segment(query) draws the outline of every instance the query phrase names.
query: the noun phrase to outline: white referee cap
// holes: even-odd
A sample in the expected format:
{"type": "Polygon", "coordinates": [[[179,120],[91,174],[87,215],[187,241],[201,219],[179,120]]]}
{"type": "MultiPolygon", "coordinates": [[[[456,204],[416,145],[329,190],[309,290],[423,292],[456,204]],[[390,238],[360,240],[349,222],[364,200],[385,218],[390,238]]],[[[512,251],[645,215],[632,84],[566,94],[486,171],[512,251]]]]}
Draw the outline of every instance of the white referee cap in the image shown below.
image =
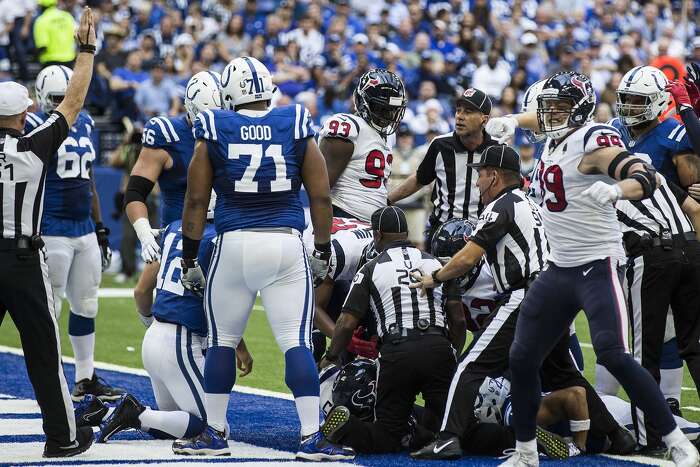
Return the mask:
{"type": "Polygon", "coordinates": [[[0,116],[8,116],[22,114],[26,109],[34,103],[29,97],[29,93],[26,87],[16,82],[9,81],[0,83],[0,116]]]}

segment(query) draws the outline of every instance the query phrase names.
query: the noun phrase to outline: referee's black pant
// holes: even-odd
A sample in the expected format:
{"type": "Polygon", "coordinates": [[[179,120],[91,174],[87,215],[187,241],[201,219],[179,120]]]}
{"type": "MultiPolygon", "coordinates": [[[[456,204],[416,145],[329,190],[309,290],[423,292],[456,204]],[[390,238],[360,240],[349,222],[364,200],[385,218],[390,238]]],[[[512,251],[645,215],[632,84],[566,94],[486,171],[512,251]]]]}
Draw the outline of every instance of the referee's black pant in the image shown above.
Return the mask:
{"type": "MultiPolygon", "coordinates": [[[[629,258],[625,281],[625,289],[632,330],[634,356],[652,375],[658,383],[660,379],[660,362],[666,327],[667,312],[670,306],[673,315],[680,357],[685,360],[696,387],[700,387],[700,345],[697,341],[700,337],[700,242],[690,240],[684,247],[675,246],[668,250],[660,246],[649,248],[639,255],[629,258]]],[[[636,410],[637,428],[640,444],[655,447],[660,445],[661,439],[659,433],[644,417],[642,411],[636,410]]]]}
{"type": "Polygon", "coordinates": [[[389,339],[382,344],[377,362],[377,397],[374,422],[364,422],[351,416],[346,434],[341,439],[342,443],[353,447],[356,451],[364,453],[378,453],[395,452],[402,449],[402,440],[411,432],[409,422],[417,394],[421,394],[425,402],[425,413],[411,444],[417,447],[428,443],[437,431],[439,421],[442,417],[449,387],[456,365],[455,353],[447,338],[439,335],[422,335],[413,337],[402,338],[393,344],[389,339]],[[434,422],[428,421],[431,414],[434,422]]]}
{"type": "Polygon", "coordinates": [[[62,367],[58,326],[53,314],[53,295],[48,274],[48,268],[42,252],[33,251],[20,258],[16,249],[6,250],[0,249],[0,322],[7,311],[19,331],[28,374],[43,417],[43,429],[47,438],[47,444],[62,446],[67,446],[76,439],[76,429],[72,402],[62,367]]]}
{"type": "MultiPolygon", "coordinates": [[[[474,415],[474,404],[481,385],[486,377],[496,378],[504,375],[509,367],[509,350],[513,343],[521,303],[525,295],[525,289],[512,291],[505,300],[489,317],[482,332],[472,344],[461,360],[451,384],[447,405],[440,433],[458,436],[463,452],[477,455],[500,456],[504,450],[513,448],[515,444],[515,434],[513,428],[494,423],[483,423],[474,415]]],[[[618,429],[618,425],[594,389],[577,369],[569,352],[569,332],[560,338],[552,351],[544,361],[541,371],[542,387],[544,391],[553,391],[575,386],[583,387],[586,391],[591,423],[590,433],[605,436],[618,429]]]]}

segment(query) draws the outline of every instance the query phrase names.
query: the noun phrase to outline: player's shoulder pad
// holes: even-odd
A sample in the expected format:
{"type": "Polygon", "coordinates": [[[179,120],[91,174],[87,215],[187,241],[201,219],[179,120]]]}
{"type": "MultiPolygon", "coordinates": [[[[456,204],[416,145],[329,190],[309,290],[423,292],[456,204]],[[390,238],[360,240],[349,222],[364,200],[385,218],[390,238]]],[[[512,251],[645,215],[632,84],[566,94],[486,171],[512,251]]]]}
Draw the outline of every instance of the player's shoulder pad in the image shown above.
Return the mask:
{"type": "Polygon", "coordinates": [[[602,148],[613,147],[626,148],[623,138],[618,129],[613,126],[605,124],[590,124],[578,131],[582,133],[582,144],[584,153],[590,153],[602,148]]]}
{"type": "Polygon", "coordinates": [[[294,140],[303,140],[309,137],[315,137],[315,132],[313,128],[313,120],[308,109],[304,106],[300,104],[294,104],[294,140]]]}
{"type": "Polygon", "coordinates": [[[202,139],[212,141],[218,141],[217,125],[218,115],[220,111],[207,109],[197,114],[192,131],[195,139],[202,139]]]}
{"type": "Polygon", "coordinates": [[[165,117],[152,117],[147,123],[143,131],[142,144],[147,147],[158,148],[171,145],[180,141],[180,138],[171,121],[165,117]]]}
{"type": "Polygon", "coordinates": [[[328,118],[324,123],[320,133],[320,137],[323,138],[327,137],[344,139],[353,143],[358,139],[360,131],[360,117],[353,115],[343,113],[339,113],[328,118]]]}
{"type": "Polygon", "coordinates": [[[43,123],[45,119],[42,114],[38,113],[27,112],[25,123],[25,134],[32,131],[43,123]]]}

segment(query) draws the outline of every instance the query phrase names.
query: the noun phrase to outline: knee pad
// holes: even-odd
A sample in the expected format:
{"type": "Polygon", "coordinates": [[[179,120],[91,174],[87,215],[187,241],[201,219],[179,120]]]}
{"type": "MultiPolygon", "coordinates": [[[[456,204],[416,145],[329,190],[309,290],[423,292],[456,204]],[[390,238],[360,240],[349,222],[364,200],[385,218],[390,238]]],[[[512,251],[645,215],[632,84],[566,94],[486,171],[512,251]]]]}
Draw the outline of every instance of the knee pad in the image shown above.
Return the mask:
{"type": "Polygon", "coordinates": [[[84,298],[79,300],[74,304],[71,303],[72,313],[82,317],[87,318],[93,319],[96,317],[98,310],[98,300],[96,296],[91,298],[84,298]]]}
{"type": "Polygon", "coordinates": [[[71,311],[69,318],[69,335],[74,336],[84,336],[92,334],[95,332],[95,323],[94,318],[88,318],[77,314],[71,311]]]}
{"type": "Polygon", "coordinates": [[[661,356],[660,361],[660,369],[674,369],[683,367],[683,363],[680,356],[679,349],[677,343],[677,339],[674,337],[663,344],[661,356]]]}

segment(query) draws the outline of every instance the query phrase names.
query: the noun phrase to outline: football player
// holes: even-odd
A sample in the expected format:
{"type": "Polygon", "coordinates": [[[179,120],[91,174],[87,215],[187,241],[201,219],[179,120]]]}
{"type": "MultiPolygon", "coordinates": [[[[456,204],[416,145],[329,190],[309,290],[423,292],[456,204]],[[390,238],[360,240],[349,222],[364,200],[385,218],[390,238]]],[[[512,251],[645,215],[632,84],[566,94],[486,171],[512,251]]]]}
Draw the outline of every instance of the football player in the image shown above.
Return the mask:
{"type": "Polygon", "coordinates": [[[697,466],[700,460],[697,449],[688,441],[678,427],[653,377],[627,353],[625,303],[617,268],[619,259],[624,256],[614,202],[620,199],[641,199],[651,197],[658,182],[653,167],[626,151],[621,135],[614,127],[591,122],[597,100],[589,77],[575,72],[560,72],[548,78],[538,99],[538,112],[491,119],[485,129],[496,138],[510,137],[518,126],[545,133],[549,137],[541,159],[543,163],[538,180],[545,192],[542,217],[550,245],[549,267],[539,275],[523,300],[513,343],[510,349],[510,367],[512,374],[513,407],[515,412],[516,451],[502,464],[508,466],[539,466],[535,437],[537,409],[541,398],[539,370],[545,357],[582,308],[586,313],[597,358],[620,382],[630,397],[647,415],[655,420],[673,460],[679,466],[697,466]]]}
{"type": "Polygon", "coordinates": [[[161,194],[161,225],[165,226],[181,218],[187,184],[187,171],[194,149],[194,140],[192,129],[197,114],[206,109],[221,109],[220,75],[214,72],[204,71],[196,74],[187,82],[184,101],[186,115],[177,117],[154,117],[149,120],[143,131],[141,152],[131,172],[124,200],[126,213],[134,228],[141,244],[141,257],[146,264],[157,260],[160,256],[159,245],[152,232],[148,219],[146,199],[157,181],[159,185],[161,194]]]}
{"type": "MultiPolygon", "coordinates": [[[[184,288],[180,282],[181,270],[180,258],[182,254],[182,223],[178,220],[165,227],[160,234],[161,260],[145,266],[141,285],[133,290],[139,316],[147,327],[142,346],[143,365],[149,375],[158,410],[153,410],[143,405],[132,395],[128,394],[121,399],[112,413],[105,421],[97,438],[97,442],[106,442],[117,433],[126,429],[133,428],[152,434],[155,438],[190,438],[202,432],[206,428],[203,385],[204,359],[203,351],[206,342],[207,326],[202,297],[184,288]]],[[[213,208],[216,198],[213,194],[207,216],[208,222],[204,231],[197,258],[206,272],[209,265],[216,240],[216,234],[213,222],[213,208]]],[[[236,361],[243,377],[252,371],[253,361],[242,339],[236,350],[236,361]]]]}
{"type": "Polygon", "coordinates": [[[229,62],[222,74],[222,91],[225,110],[207,110],[197,115],[194,132],[197,141],[188,174],[183,222],[182,281],[185,288],[201,292],[206,282],[196,260],[212,184],[218,196],[215,212],[217,244],[207,280],[205,308],[208,320],[209,335],[204,374],[205,400],[208,427],[196,437],[174,444],[175,453],[206,455],[230,455],[225,429],[228,403],[236,375],[232,362],[254,304],[259,293],[275,338],[285,358],[285,381],[293,394],[301,427],[301,441],[296,457],[309,460],[354,459],[354,451],[330,444],[319,431],[319,380],[311,349],[311,331],[314,313],[312,272],[319,279],[325,278],[331,253],[330,236],[332,213],[326,167],[315,141],[309,111],[300,105],[270,108],[275,89],[270,71],[254,57],[242,57],[229,62]],[[307,260],[301,234],[306,223],[299,193],[302,183],[308,195],[314,234],[314,250],[307,260]]]}
{"type": "Polygon", "coordinates": [[[353,95],[356,114],[336,114],[326,120],[320,132],[319,146],[327,164],[333,207],[333,215],[338,217],[355,218],[368,223],[373,212],[387,205],[387,181],[391,173],[392,151],[395,140],[394,134],[403,118],[407,103],[406,93],[403,82],[395,73],[382,69],[372,69],[361,76],[353,95]]]}
{"type": "MultiPolygon", "coordinates": [[[[46,245],[49,274],[53,290],[56,319],[60,316],[63,298],[67,296],[70,307],[68,332],[75,358],[75,386],[72,393],[72,399],[77,402],[82,400],[86,394],[92,394],[103,400],[115,400],[125,392],[121,389],[112,387],[96,375],[94,368],[95,320],[98,310],[98,290],[101,279],[101,272],[109,266],[112,254],[109,245],[109,229],[102,224],[99,198],[96,192],[92,171],[92,164],[96,155],[91,137],[95,121],[83,110],[71,128],[68,136],[48,165],[46,176],[46,195],[44,199],[42,222],[42,236],[46,245]]],[[[27,114],[25,132],[29,133],[43,123],[63,99],[72,73],[72,69],[59,65],[53,65],[43,69],[37,77],[35,89],[41,112],[27,114]]]]}

